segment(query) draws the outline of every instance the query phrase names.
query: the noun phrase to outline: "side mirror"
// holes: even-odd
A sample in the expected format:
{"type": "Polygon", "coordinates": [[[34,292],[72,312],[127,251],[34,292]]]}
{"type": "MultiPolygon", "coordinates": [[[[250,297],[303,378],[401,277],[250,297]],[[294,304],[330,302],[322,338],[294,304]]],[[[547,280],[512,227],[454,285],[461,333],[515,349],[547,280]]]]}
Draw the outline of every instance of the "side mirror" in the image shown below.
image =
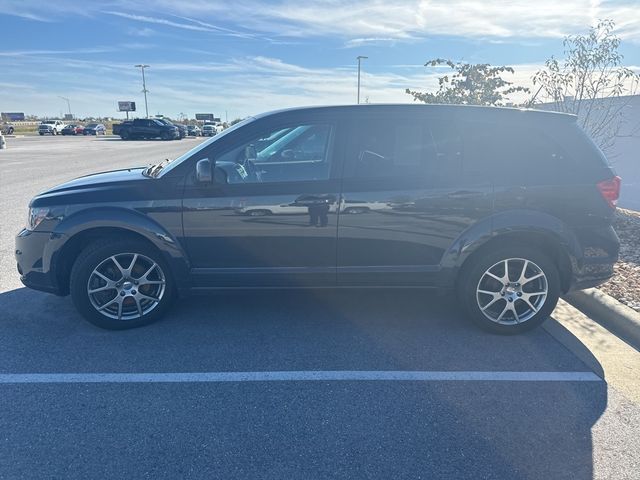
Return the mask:
{"type": "Polygon", "coordinates": [[[254,161],[257,159],[257,151],[254,145],[249,145],[245,147],[245,160],[254,161]]]}
{"type": "Polygon", "coordinates": [[[197,162],[196,167],[196,178],[199,183],[212,183],[213,179],[213,171],[211,163],[209,159],[202,159],[197,162]]]}

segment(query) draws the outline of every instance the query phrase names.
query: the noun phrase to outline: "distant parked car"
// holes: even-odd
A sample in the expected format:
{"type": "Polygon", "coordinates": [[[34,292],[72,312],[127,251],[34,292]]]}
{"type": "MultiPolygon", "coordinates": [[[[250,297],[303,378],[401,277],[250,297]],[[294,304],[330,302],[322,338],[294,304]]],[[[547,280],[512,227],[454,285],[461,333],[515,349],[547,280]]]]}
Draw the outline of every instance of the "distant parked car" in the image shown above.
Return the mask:
{"type": "Polygon", "coordinates": [[[187,135],[190,136],[200,136],[201,134],[201,129],[196,125],[187,125],[187,135]]]}
{"type": "Polygon", "coordinates": [[[0,125],[0,133],[4,135],[11,135],[14,133],[14,129],[13,125],[7,123],[3,123],[1,124],[0,125]]]}
{"type": "Polygon", "coordinates": [[[84,128],[83,134],[86,135],[106,135],[106,127],[102,124],[93,123],[88,125],[84,128]]]}
{"type": "Polygon", "coordinates": [[[123,126],[132,124],[133,120],[127,120],[121,123],[116,123],[112,124],[112,131],[113,135],[120,135],[120,132],[123,127],[123,126]]]}
{"type": "Polygon", "coordinates": [[[179,138],[179,131],[177,127],[173,125],[167,125],[155,119],[136,119],[130,122],[125,122],[120,125],[119,132],[120,137],[124,140],[139,139],[150,139],[159,137],[164,140],[171,140],[179,138]]]}
{"type": "Polygon", "coordinates": [[[58,120],[47,120],[42,122],[38,127],[38,132],[40,136],[47,134],[56,135],[60,134],[66,125],[62,121],[58,120]]]}
{"type": "Polygon", "coordinates": [[[187,130],[185,126],[181,124],[175,124],[168,120],[169,119],[161,118],[155,118],[155,120],[165,125],[169,126],[173,126],[177,128],[179,133],[179,139],[185,138],[187,134],[187,130]]]}
{"type": "Polygon", "coordinates": [[[202,131],[202,136],[214,136],[218,133],[216,128],[215,125],[209,124],[203,126],[202,131]]]}
{"type": "Polygon", "coordinates": [[[84,131],[84,126],[77,124],[70,124],[66,126],[61,131],[62,135],[82,135],[84,131]]]}

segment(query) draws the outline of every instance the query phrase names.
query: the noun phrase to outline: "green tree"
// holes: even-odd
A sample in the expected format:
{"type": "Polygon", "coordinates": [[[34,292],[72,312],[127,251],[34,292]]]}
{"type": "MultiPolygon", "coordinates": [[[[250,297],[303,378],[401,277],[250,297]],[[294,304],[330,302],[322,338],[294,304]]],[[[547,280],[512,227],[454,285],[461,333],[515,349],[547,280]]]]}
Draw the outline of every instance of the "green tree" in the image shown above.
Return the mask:
{"type": "Polygon", "coordinates": [[[622,64],[624,56],[619,52],[620,40],[614,33],[615,23],[611,20],[602,20],[585,35],[575,35],[564,37],[565,59],[560,61],[552,56],[545,63],[545,67],[537,72],[533,78],[533,84],[539,86],[529,105],[533,105],[537,101],[547,103],[549,108],[562,112],[576,114],[580,125],[604,151],[609,150],[617,137],[636,135],[640,129],[640,125],[630,125],[625,116],[625,110],[629,102],[629,96],[637,93],[640,76],[622,64]]]}
{"type": "Polygon", "coordinates": [[[431,67],[446,65],[455,72],[451,76],[446,75],[438,79],[439,87],[435,93],[414,91],[406,88],[406,93],[413,96],[414,100],[426,103],[433,104],[496,105],[503,105],[507,100],[508,95],[518,92],[529,92],[528,88],[514,85],[501,77],[503,73],[514,73],[514,68],[506,66],[495,67],[488,64],[470,64],[461,62],[455,63],[450,60],[438,58],[427,62],[424,66],[431,67]]]}

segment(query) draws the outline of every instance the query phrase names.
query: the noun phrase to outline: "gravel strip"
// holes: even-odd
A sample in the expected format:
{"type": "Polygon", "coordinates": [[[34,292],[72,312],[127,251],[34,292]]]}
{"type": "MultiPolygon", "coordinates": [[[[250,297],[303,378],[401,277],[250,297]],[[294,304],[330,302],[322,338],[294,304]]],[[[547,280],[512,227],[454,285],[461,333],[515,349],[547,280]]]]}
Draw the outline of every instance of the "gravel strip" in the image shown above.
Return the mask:
{"type": "Polygon", "coordinates": [[[618,209],[615,220],[614,227],[621,241],[620,259],[614,267],[614,276],[606,283],[598,288],[615,298],[622,303],[640,312],[640,213],[632,210],[618,209]]]}

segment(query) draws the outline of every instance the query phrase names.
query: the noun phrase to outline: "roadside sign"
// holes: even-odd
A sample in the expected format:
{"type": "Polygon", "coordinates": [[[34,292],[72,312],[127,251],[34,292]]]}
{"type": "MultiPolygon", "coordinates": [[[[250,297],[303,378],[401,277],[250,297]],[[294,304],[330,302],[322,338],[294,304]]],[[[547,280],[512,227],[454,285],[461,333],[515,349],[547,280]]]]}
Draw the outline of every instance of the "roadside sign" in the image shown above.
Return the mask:
{"type": "Polygon", "coordinates": [[[5,113],[4,111],[1,115],[2,119],[6,121],[24,121],[25,119],[25,114],[22,112],[11,112],[5,113]]]}
{"type": "Polygon", "coordinates": [[[64,120],[73,120],[73,115],[71,114],[65,114],[64,116],[64,120]]]}
{"type": "Polygon", "coordinates": [[[122,111],[127,112],[131,111],[134,112],[136,111],[136,106],[135,102],[129,101],[118,101],[118,111],[122,111]]]}
{"type": "Polygon", "coordinates": [[[211,113],[197,113],[195,116],[196,120],[205,121],[214,121],[214,115],[211,113]]]}

